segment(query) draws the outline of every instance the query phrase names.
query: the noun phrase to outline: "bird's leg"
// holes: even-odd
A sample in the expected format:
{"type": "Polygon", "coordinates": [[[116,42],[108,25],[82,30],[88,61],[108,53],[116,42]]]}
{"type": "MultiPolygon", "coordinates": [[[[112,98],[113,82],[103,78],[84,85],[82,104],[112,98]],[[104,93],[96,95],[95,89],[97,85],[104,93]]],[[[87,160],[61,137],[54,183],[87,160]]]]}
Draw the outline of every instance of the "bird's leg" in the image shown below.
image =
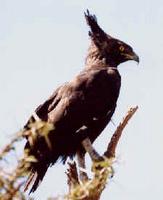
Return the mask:
{"type": "Polygon", "coordinates": [[[85,160],[85,153],[83,152],[79,152],[78,150],[77,155],[77,159],[79,168],[79,172],[80,180],[83,182],[88,180],[88,178],[87,174],[84,170],[86,169],[85,160]]]}
{"type": "Polygon", "coordinates": [[[98,153],[94,148],[91,143],[90,139],[88,137],[86,138],[82,141],[82,144],[84,148],[88,153],[90,156],[93,162],[94,161],[100,161],[104,160],[104,158],[98,154],[98,153]]]}

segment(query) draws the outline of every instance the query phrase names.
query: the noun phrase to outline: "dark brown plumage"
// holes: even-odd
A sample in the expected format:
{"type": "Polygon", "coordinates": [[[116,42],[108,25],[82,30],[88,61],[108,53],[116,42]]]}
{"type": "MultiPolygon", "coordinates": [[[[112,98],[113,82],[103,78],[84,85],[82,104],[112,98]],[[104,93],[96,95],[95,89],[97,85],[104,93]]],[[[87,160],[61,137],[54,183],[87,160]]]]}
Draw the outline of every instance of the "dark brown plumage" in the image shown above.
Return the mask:
{"type": "MultiPolygon", "coordinates": [[[[55,163],[60,157],[64,163],[68,157],[73,157],[77,151],[84,151],[81,145],[81,142],[84,138],[89,137],[92,143],[98,137],[109,122],[115,110],[121,83],[121,78],[117,68],[119,64],[129,60],[139,61],[138,56],[133,51],[131,47],[123,42],[108,35],[101,29],[97,23],[96,17],[92,15],[91,16],[88,11],[85,14],[86,21],[90,29],[89,35],[91,39],[91,43],[86,60],[85,69],[71,81],[58,88],[50,98],[36,109],[36,113],[40,119],[53,123],[55,128],[54,130],[50,132],[48,136],[52,146],[52,150],[50,150],[43,138],[38,138],[36,142],[31,147],[27,137],[27,142],[25,148],[29,150],[30,154],[35,156],[39,162],[33,163],[32,170],[31,168],[32,173],[36,173],[36,179],[32,187],[31,192],[34,192],[37,188],[39,183],[43,178],[49,166],[55,163]],[[81,129],[84,125],[85,129],[81,129]]],[[[28,124],[24,128],[28,128],[28,124]]]]}

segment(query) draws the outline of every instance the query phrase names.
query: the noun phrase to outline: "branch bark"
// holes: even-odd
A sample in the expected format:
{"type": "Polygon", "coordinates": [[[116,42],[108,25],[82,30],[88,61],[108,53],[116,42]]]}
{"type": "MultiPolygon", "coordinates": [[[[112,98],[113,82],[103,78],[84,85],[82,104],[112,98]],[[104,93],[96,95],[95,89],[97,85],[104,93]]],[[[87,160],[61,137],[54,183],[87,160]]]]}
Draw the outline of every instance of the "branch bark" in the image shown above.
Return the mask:
{"type": "Polygon", "coordinates": [[[138,106],[134,107],[133,107],[129,109],[126,115],[122,121],[118,126],[111,139],[111,140],[108,145],[107,149],[104,154],[107,158],[115,157],[115,153],[117,145],[124,129],[128,123],[128,122],[132,117],[134,115],[138,108],[138,106]]]}

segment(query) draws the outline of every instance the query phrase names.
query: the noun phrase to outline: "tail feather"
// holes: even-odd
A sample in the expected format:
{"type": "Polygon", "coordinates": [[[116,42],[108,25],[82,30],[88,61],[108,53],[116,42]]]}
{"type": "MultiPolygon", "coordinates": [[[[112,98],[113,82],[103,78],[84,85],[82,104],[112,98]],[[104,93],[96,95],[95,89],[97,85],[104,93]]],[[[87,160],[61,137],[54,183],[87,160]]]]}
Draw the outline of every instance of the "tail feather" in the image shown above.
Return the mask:
{"type": "Polygon", "coordinates": [[[30,192],[29,190],[29,194],[35,192],[38,187],[42,181],[49,166],[50,165],[44,165],[40,166],[40,169],[33,169],[30,174],[27,180],[25,185],[24,192],[26,192],[31,186],[30,192]]]}
{"type": "MultiPolygon", "coordinates": [[[[37,177],[37,173],[31,172],[27,180],[24,188],[24,192],[26,192],[32,184],[33,186],[35,181],[36,181],[37,177]]],[[[31,194],[31,191],[30,192],[31,194]]]]}
{"type": "Polygon", "coordinates": [[[30,190],[29,194],[35,192],[38,187],[42,181],[48,168],[44,168],[44,169],[45,170],[40,173],[35,172],[36,179],[34,176],[35,179],[30,190]]]}
{"type": "MultiPolygon", "coordinates": [[[[39,159],[37,156],[37,162],[32,162],[30,167],[31,171],[25,185],[24,191],[26,191],[30,188],[31,188],[29,194],[35,192],[38,187],[42,181],[49,167],[55,164],[59,158],[59,157],[63,157],[61,156],[59,156],[55,151],[53,152],[48,152],[50,153],[44,152],[44,153],[39,159]]],[[[64,160],[66,160],[67,156],[66,157],[65,155],[64,160]]]]}

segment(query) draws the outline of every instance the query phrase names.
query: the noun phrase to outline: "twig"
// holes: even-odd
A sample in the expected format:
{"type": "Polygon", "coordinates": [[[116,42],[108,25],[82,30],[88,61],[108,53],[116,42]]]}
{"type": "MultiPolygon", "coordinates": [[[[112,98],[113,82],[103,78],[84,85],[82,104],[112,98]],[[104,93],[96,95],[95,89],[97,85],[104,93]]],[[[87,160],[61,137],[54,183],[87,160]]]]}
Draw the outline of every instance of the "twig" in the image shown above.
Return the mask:
{"type": "Polygon", "coordinates": [[[75,160],[73,163],[68,162],[70,163],[68,163],[69,167],[67,170],[66,174],[67,176],[67,181],[69,188],[69,190],[70,192],[73,187],[74,189],[74,186],[79,185],[79,180],[76,164],[75,160]]]}
{"type": "Polygon", "coordinates": [[[115,151],[120,138],[122,134],[123,129],[124,129],[128,122],[135,113],[137,111],[138,107],[137,105],[136,107],[130,108],[123,120],[121,123],[120,121],[120,123],[113,135],[108,145],[106,152],[105,151],[104,156],[107,156],[105,157],[109,158],[115,157],[115,151]]]}
{"type": "Polygon", "coordinates": [[[13,139],[11,139],[10,143],[5,146],[0,152],[0,159],[3,159],[5,155],[13,149],[14,149],[14,146],[13,146],[15,142],[16,142],[21,139],[22,139],[22,131],[21,131],[17,133],[16,136],[15,135],[13,139]]]}

